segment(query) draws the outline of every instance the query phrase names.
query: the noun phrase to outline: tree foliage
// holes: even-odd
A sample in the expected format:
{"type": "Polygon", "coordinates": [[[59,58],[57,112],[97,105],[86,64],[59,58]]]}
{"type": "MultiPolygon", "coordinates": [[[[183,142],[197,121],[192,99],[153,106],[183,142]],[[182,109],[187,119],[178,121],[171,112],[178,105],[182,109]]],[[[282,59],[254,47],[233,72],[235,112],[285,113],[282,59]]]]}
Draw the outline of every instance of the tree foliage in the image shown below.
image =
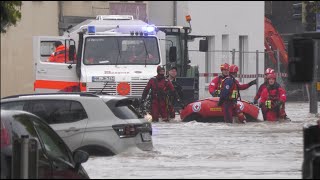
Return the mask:
{"type": "Polygon", "coordinates": [[[16,25],[17,21],[19,21],[21,18],[21,13],[20,11],[22,3],[21,1],[1,1],[1,5],[0,9],[1,15],[1,33],[6,33],[6,30],[9,26],[16,25]]]}

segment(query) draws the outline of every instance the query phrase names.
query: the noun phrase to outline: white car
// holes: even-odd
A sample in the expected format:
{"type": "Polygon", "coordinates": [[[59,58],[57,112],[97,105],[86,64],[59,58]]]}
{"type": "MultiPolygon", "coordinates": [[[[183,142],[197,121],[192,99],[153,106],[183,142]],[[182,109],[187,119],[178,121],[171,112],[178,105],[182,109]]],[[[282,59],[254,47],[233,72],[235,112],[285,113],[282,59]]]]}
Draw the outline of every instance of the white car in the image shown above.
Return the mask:
{"type": "Polygon", "coordinates": [[[101,96],[85,93],[51,93],[49,94],[32,94],[11,96],[1,99],[1,109],[8,110],[22,110],[30,112],[40,117],[50,125],[62,138],[72,151],[79,150],[87,151],[91,155],[105,155],[105,156],[118,154],[132,148],[138,148],[144,151],[149,151],[153,149],[152,134],[152,124],[144,119],[139,119],[137,113],[132,106],[132,99],[125,97],[121,97],[102,95],[101,96]]]}

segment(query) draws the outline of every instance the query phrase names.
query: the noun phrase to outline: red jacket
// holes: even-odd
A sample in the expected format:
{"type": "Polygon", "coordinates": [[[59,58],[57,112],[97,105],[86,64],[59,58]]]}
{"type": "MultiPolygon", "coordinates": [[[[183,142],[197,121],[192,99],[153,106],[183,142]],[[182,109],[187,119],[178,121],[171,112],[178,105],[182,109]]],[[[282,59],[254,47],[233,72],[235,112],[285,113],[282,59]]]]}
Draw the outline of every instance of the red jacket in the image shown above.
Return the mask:
{"type": "Polygon", "coordinates": [[[261,84],[255,97],[254,96],[254,100],[258,100],[261,96],[262,92],[267,86],[266,87],[266,82],[262,83],[264,84],[261,84]]]}
{"type": "Polygon", "coordinates": [[[65,56],[66,50],[66,49],[64,45],[61,45],[57,47],[55,52],[51,54],[51,56],[49,58],[49,62],[54,62],[61,63],[68,62],[69,60],[69,55],[68,51],[66,55],[65,56]],[[65,60],[66,58],[66,62],[65,60]]]}
{"type": "Polygon", "coordinates": [[[221,76],[216,76],[211,82],[209,85],[209,93],[213,96],[220,96],[221,84],[222,80],[226,77],[219,75],[221,76]]]}
{"type": "MultiPolygon", "coordinates": [[[[263,90],[267,88],[267,83],[265,82],[262,84],[261,84],[255,97],[254,96],[254,100],[258,100],[261,96],[263,90]]],[[[276,86],[281,86],[276,82],[274,83],[278,85],[276,86]]]]}
{"type": "Polygon", "coordinates": [[[264,107],[267,100],[271,100],[271,110],[272,108],[273,110],[272,106],[273,107],[272,105],[278,101],[282,101],[280,102],[285,103],[286,101],[286,93],[284,89],[280,87],[281,86],[277,83],[275,83],[272,87],[267,85],[267,88],[263,89],[261,96],[260,104],[261,103],[264,107]]]}
{"type": "Polygon", "coordinates": [[[150,89],[152,90],[152,96],[153,100],[156,100],[156,98],[160,98],[159,99],[164,101],[165,99],[165,95],[169,94],[167,93],[171,93],[175,92],[174,87],[170,80],[166,79],[165,77],[161,77],[158,75],[149,80],[146,87],[145,88],[142,95],[142,99],[145,99],[148,94],[150,89]]]}

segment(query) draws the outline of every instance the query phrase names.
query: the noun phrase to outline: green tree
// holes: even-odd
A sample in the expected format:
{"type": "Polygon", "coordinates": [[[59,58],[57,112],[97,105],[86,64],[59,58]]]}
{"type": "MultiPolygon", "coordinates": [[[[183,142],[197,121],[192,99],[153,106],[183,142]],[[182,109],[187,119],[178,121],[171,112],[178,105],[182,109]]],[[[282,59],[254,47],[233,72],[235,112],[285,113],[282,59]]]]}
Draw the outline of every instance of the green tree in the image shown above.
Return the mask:
{"type": "Polygon", "coordinates": [[[6,29],[10,26],[12,25],[16,25],[17,21],[19,21],[21,18],[21,13],[20,11],[22,3],[21,1],[1,1],[1,5],[0,9],[1,13],[1,33],[6,33],[6,29]]]}

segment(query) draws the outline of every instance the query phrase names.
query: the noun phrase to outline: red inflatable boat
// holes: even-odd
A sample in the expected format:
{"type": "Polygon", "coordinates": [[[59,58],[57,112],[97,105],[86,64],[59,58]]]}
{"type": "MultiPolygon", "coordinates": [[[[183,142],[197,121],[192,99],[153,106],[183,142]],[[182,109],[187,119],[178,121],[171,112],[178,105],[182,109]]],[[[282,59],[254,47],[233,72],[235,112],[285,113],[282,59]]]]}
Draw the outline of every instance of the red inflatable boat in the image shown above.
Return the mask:
{"type": "MultiPolygon", "coordinates": [[[[199,122],[224,122],[223,116],[222,107],[217,105],[219,100],[219,97],[211,97],[213,98],[209,98],[202,100],[201,100],[188,104],[185,108],[181,110],[180,115],[182,121],[185,122],[191,121],[195,120],[199,122]]],[[[262,120],[260,113],[260,108],[252,103],[243,100],[238,102],[239,105],[240,103],[240,107],[246,116],[247,120],[247,122],[257,122],[262,120]]]]}

